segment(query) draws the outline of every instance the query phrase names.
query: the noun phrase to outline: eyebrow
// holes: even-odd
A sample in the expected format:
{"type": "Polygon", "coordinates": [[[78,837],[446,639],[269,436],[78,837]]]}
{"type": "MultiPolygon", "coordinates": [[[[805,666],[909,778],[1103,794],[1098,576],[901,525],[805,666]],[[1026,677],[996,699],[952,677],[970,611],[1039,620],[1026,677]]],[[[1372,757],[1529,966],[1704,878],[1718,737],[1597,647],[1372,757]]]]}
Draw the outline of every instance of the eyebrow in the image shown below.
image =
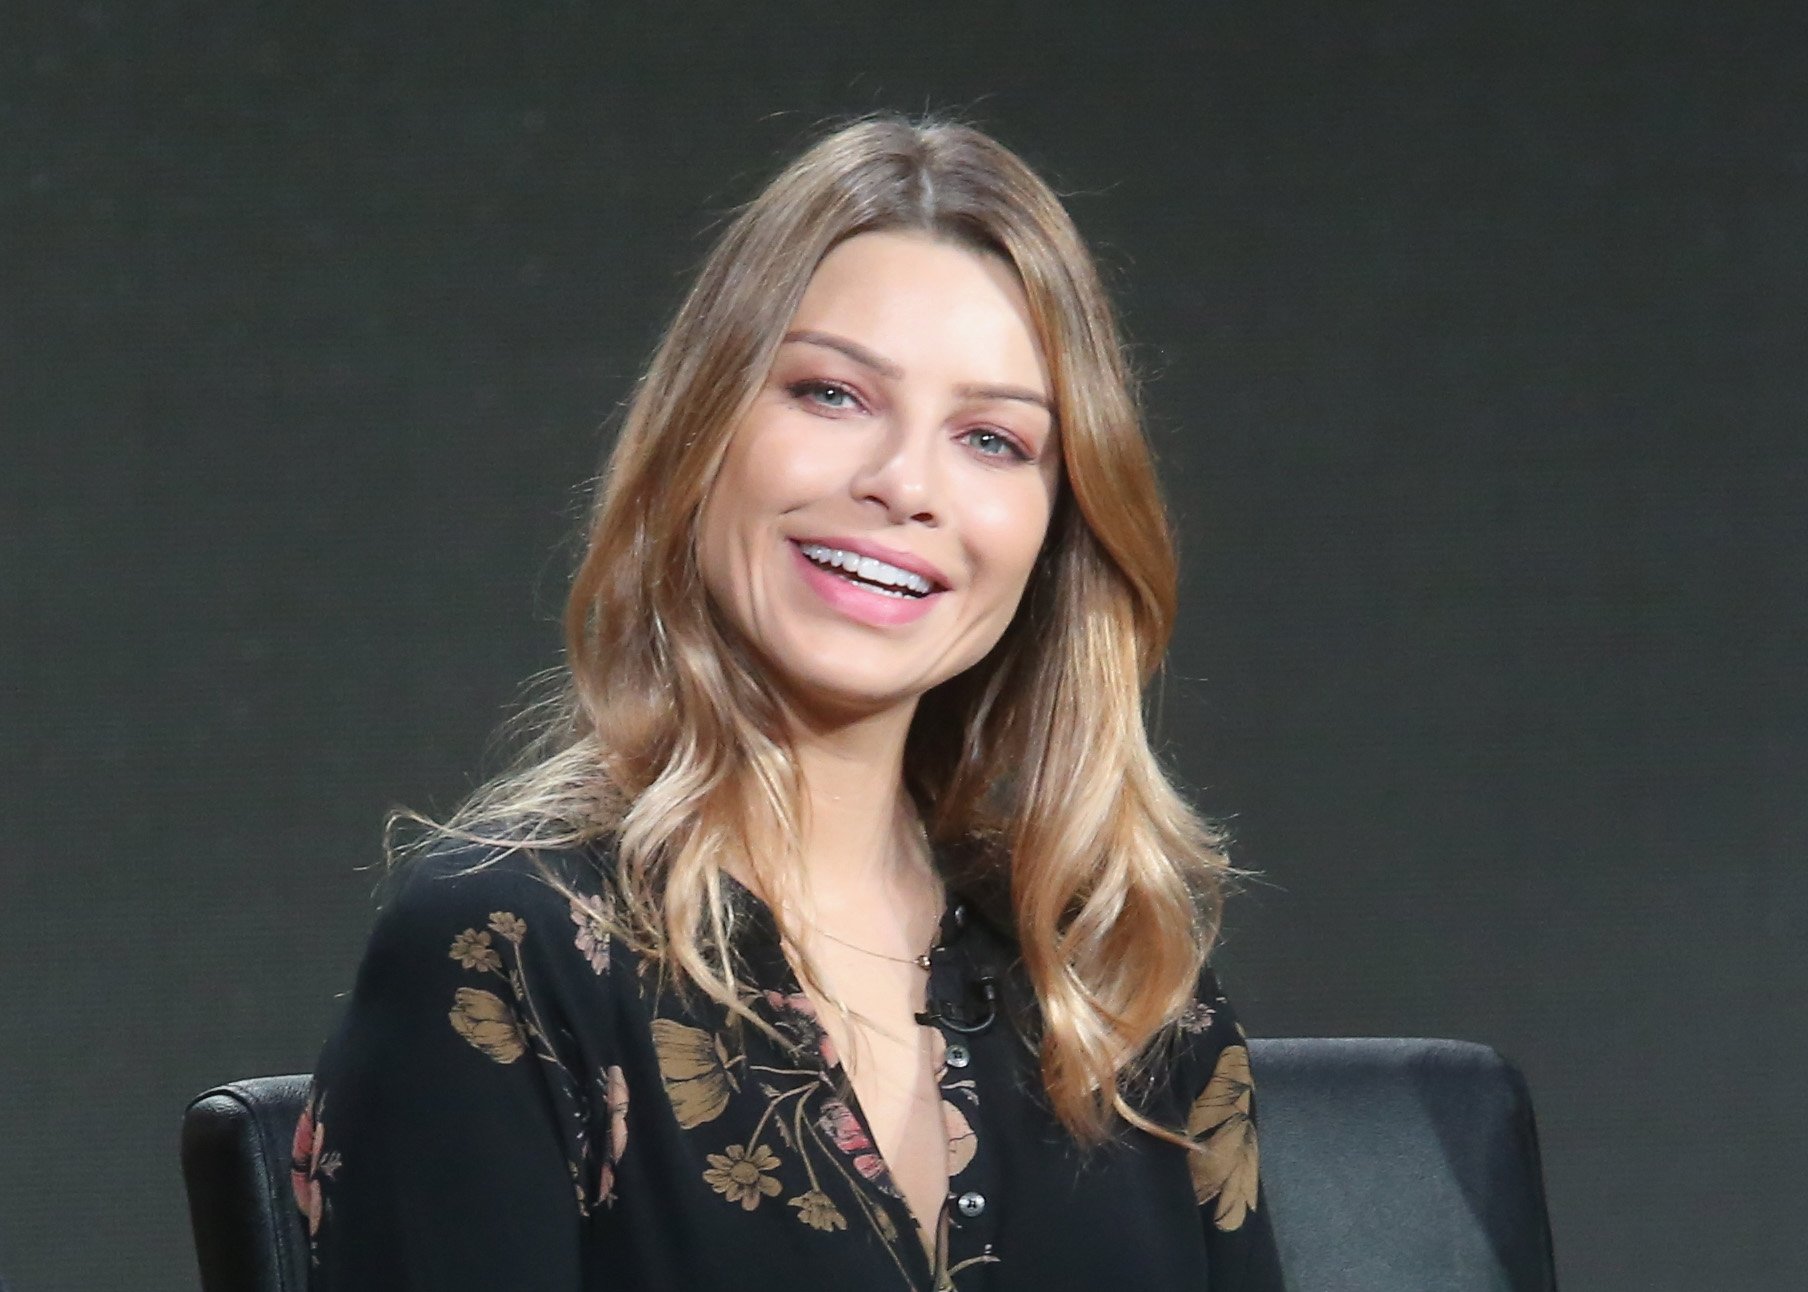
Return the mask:
{"type": "MultiPolygon", "coordinates": [[[[810,330],[787,332],[781,342],[810,344],[835,350],[857,363],[891,380],[901,379],[904,375],[903,369],[856,342],[833,334],[810,330]]],[[[1003,400],[1029,403],[1053,415],[1048,400],[1040,393],[1025,387],[1008,385],[964,384],[955,389],[962,398],[981,400],[1003,400]]]]}

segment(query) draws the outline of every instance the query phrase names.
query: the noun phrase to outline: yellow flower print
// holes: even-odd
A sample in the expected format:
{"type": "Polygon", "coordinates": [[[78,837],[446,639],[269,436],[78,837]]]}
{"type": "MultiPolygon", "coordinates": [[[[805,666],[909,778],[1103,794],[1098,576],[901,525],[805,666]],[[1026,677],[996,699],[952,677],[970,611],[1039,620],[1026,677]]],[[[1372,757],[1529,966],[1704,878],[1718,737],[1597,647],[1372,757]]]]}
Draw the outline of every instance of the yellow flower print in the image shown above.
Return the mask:
{"type": "Polygon", "coordinates": [[[690,1130],[719,1116],[727,1106],[734,1083],[727,1069],[728,1056],[722,1037],[666,1018],[654,1018],[651,1028],[662,1081],[680,1127],[690,1130]]]}
{"type": "Polygon", "coordinates": [[[467,970],[502,972],[502,960],[492,944],[491,932],[479,932],[473,929],[466,929],[454,938],[449,955],[467,970]]]}
{"type": "Polygon", "coordinates": [[[527,926],[524,920],[509,912],[495,912],[490,915],[489,928],[512,943],[520,945],[527,933],[527,926]]]}
{"type": "Polygon", "coordinates": [[[1212,1223],[1221,1230],[1237,1230],[1258,1203],[1258,1148],[1255,1128],[1251,1119],[1252,1082],[1247,1048],[1232,1044],[1222,1050],[1209,1083],[1192,1105],[1186,1129],[1193,1139],[1204,1137],[1203,1148],[1191,1154],[1190,1168],[1199,1205],[1216,1201],[1212,1223]]]}
{"type": "Polygon", "coordinates": [[[896,1226],[887,1212],[880,1210],[872,1210],[871,1216],[882,1238],[887,1244],[894,1245],[899,1242],[899,1234],[896,1226]]]}
{"type": "Polygon", "coordinates": [[[820,1190],[813,1189],[790,1200],[788,1205],[799,1209],[799,1220],[813,1228],[826,1231],[847,1229],[846,1219],[828,1196],[820,1190]]]}
{"type": "Polygon", "coordinates": [[[511,1007],[492,992],[473,988],[459,988],[455,995],[455,1004],[449,1015],[451,1024],[467,1042],[498,1063],[508,1064],[518,1060],[526,1051],[526,1044],[520,1023],[511,1007]]]}
{"type": "Polygon", "coordinates": [[[777,1196],[782,1187],[776,1176],[769,1174],[778,1168],[780,1161],[770,1148],[763,1144],[755,1147],[751,1153],[739,1145],[729,1145],[725,1154],[707,1154],[710,1165],[703,1173],[704,1179],[730,1202],[738,1202],[748,1212],[756,1208],[762,1197],[777,1196]]]}

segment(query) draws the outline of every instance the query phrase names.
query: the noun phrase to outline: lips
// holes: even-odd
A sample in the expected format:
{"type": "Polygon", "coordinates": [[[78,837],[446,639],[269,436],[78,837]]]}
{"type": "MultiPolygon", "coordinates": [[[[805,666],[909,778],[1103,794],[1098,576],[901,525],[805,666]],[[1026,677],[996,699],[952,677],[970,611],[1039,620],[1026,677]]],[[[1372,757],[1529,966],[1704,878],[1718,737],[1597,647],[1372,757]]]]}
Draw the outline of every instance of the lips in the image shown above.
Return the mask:
{"type": "Polygon", "coordinates": [[[883,591],[874,586],[846,576],[842,571],[825,568],[806,556],[798,541],[788,542],[794,566],[802,582],[826,606],[845,618],[872,628],[887,629],[901,628],[921,619],[942,601],[947,588],[938,585],[928,594],[912,595],[883,591]]]}
{"type": "Polygon", "coordinates": [[[797,545],[797,550],[814,563],[830,572],[885,593],[918,597],[931,594],[936,590],[933,584],[922,576],[873,558],[820,545],[806,543],[797,545]]]}
{"type": "Polygon", "coordinates": [[[869,539],[840,535],[811,535],[792,539],[793,544],[815,544],[873,558],[917,575],[930,582],[932,593],[947,590],[950,585],[948,578],[935,566],[926,560],[911,553],[891,548],[869,539]]]}

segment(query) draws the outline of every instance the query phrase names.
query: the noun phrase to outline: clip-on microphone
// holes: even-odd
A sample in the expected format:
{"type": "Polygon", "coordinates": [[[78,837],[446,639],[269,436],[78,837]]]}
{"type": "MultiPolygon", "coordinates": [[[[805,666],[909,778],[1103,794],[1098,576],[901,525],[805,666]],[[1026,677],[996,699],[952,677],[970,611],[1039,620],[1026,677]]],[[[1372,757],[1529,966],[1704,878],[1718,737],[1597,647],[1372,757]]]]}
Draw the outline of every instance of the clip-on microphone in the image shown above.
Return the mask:
{"type": "Polygon", "coordinates": [[[928,1026],[939,1023],[952,1031],[967,1035],[978,1034],[990,1028],[996,1020],[998,991],[995,978],[989,974],[978,978],[974,985],[982,999],[983,1017],[977,1019],[956,1013],[944,1002],[930,1001],[928,1009],[915,1015],[915,1021],[920,1025],[928,1026]]]}

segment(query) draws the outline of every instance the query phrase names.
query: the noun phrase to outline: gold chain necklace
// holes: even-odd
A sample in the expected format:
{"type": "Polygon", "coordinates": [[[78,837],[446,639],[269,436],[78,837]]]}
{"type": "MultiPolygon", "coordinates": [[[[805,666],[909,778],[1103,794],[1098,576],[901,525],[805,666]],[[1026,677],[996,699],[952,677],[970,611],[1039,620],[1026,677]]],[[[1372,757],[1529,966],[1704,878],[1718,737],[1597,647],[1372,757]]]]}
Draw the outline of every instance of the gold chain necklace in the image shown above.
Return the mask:
{"type": "Polygon", "coordinates": [[[903,957],[860,946],[836,935],[810,921],[804,921],[813,932],[843,946],[873,957],[900,964],[911,965],[922,970],[929,970],[931,966],[930,952],[925,952],[913,957],[903,957]]]}
{"type": "MultiPolygon", "coordinates": [[[[895,963],[907,965],[926,971],[931,969],[931,958],[929,950],[916,956],[904,957],[861,946],[831,932],[805,917],[799,912],[797,918],[814,933],[847,948],[872,957],[895,963]]],[[[929,841],[926,825],[919,818],[915,823],[915,841],[920,842],[923,854],[927,855],[933,868],[933,848],[929,841]]],[[[939,919],[936,936],[939,936],[939,919]]],[[[932,938],[931,951],[935,944],[932,938]]]]}

